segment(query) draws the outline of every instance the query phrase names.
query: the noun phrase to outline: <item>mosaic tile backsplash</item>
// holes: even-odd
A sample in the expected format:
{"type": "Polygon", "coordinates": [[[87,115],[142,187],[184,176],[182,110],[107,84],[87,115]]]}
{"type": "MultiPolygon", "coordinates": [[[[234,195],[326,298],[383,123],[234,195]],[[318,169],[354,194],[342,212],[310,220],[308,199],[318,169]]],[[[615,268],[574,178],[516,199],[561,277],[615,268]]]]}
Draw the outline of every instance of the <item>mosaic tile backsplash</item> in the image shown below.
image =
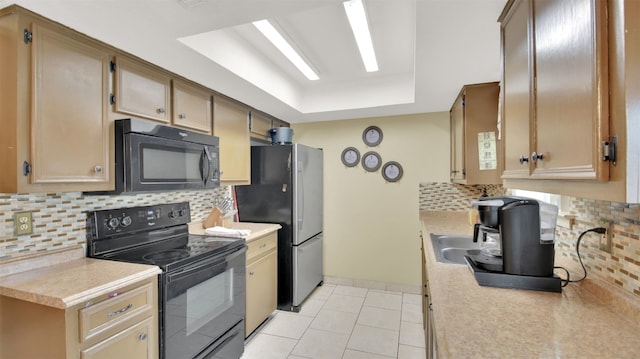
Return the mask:
{"type": "Polygon", "coordinates": [[[229,195],[229,187],[222,187],[211,190],[201,191],[182,191],[111,196],[103,195],[85,195],[80,192],[29,194],[0,194],[0,261],[25,255],[82,244],[86,243],[86,212],[94,210],[172,203],[188,201],[190,206],[192,221],[204,220],[209,213],[217,197],[229,195]],[[14,236],[14,213],[23,211],[32,211],[33,234],[28,235],[14,236]]]}
{"type": "MultiPolygon", "coordinates": [[[[611,222],[612,234],[612,254],[599,250],[599,234],[591,233],[584,236],[580,246],[580,254],[587,270],[588,276],[598,276],[606,281],[631,293],[640,298],[640,206],[636,204],[619,203],[572,197],[568,197],[569,205],[568,214],[575,216],[575,222],[572,228],[558,226],[556,230],[556,255],[568,256],[578,263],[576,251],[576,241],[581,232],[590,228],[604,226],[611,222]]],[[[420,210],[468,210],[470,201],[481,195],[483,186],[468,186],[449,183],[420,183],[420,210]]],[[[487,191],[490,196],[504,194],[501,186],[487,187],[487,191]]],[[[583,273],[572,273],[572,279],[580,278],[583,273]]]]}
{"type": "Polygon", "coordinates": [[[442,183],[433,182],[429,183],[420,183],[419,204],[420,210],[443,211],[465,211],[470,209],[470,202],[480,197],[486,189],[487,196],[497,196],[502,195],[506,192],[501,185],[464,185],[452,183],[442,183]]]}
{"type": "Polygon", "coordinates": [[[640,208],[638,204],[629,204],[594,200],[570,197],[570,214],[576,216],[576,222],[572,229],[559,227],[556,232],[556,253],[572,257],[577,263],[576,241],[582,231],[595,227],[606,227],[607,223],[611,223],[612,233],[612,254],[599,250],[599,234],[589,233],[583,237],[580,247],[580,253],[587,270],[588,275],[597,275],[607,281],[625,289],[640,298],[640,208]]]}

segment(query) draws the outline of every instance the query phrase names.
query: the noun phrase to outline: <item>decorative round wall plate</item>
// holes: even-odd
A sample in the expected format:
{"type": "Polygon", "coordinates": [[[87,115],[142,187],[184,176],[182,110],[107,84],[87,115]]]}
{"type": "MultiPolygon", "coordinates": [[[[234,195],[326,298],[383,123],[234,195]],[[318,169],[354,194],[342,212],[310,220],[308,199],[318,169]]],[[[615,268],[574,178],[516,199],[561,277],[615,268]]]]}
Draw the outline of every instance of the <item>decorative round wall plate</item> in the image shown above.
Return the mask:
{"type": "Polygon", "coordinates": [[[371,151],[366,153],[362,156],[362,165],[366,171],[373,172],[377,170],[381,167],[382,163],[382,160],[380,156],[377,152],[371,151]]]}
{"type": "Polygon", "coordinates": [[[382,130],[379,127],[375,126],[369,126],[363,131],[362,138],[364,143],[369,146],[376,146],[381,143],[383,136],[382,130]]]}
{"type": "Polygon", "coordinates": [[[392,182],[396,182],[401,179],[403,173],[403,169],[400,163],[394,161],[390,161],[385,163],[383,167],[381,172],[383,177],[386,181],[392,182]]]}
{"type": "Polygon", "coordinates": [[[347,147],[342,151],[341,158],[343,164],[348,167],[355,167],[360,161],[360,154],[358,150],[356,148],[352,147],[347,147]]]}

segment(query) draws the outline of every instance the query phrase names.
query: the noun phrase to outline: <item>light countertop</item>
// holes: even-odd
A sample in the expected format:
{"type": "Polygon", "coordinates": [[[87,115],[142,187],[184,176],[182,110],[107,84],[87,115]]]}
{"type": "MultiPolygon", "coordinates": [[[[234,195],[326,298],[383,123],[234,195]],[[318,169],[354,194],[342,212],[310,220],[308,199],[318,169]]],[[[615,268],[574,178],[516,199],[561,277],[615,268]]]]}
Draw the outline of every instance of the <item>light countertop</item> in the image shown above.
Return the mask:
{"type": "MultiPolygon", "coordinates": [[[[640,304],[636,298],[595,278],[588,277],[585,281],[564,287],[562,293],[556,293],[485,287],[479,286],[467,266],[436,262],[429,234],[472,234],[472,228],[468,223],[466,212],[451,212],[429,211],[421,213],[426,267],[433,306],[433,318],[435,326],[439,356],[445,358],[635,358],[640,354],[640,304]]],[[[571,259],[556,254],[556,263],[568,268],[576,276],[581,272],[571,259]]]]}
{"type": "MultiPolygon", "coordinates": [[[[26,257],[3,265],[0,269],[0,296],[5,296],[62,309],[68,308],[97,296],[102,295],[121,287],[155,276],[161,272],[157,266],[87,258],[84,257],[84,250],[79,246],[72,248],[26,257]]],[[[252,233],[244,238],[248,242],[278,230],[281,226],[277,224],[249,223],[232,223],[231,228],[236,229],[249,229],[252,233]]],[[[197,234],[204,234],[204,229],[201,222],[192,222],[189,226],[190,233],[197,234]]]]}
{"type": "MultiPolygon", "coordinates": [[[[280,229],[282,227],[278,224],[260,223],[244,222],[232,222],[229,228],[234,229],[247,229],[251,231],[251,233],[245,237],[245,241],[248,242],[264,236],[280,229]]],[[[204,229],[202,225],[202,221],[194,221],[189,224],[189,233],[193,234],[204,235],[204,229]]]]}
{"type": "Polygon", "coordinates": [[[160,273],[160,269],[154,266],[88,258],[80,258],[68,261],[8,275],[0,278],[0,295],[44,305],[61,309],[65,309],[100,295],[106,294],[118,288],[155,276],[160,273]]]}

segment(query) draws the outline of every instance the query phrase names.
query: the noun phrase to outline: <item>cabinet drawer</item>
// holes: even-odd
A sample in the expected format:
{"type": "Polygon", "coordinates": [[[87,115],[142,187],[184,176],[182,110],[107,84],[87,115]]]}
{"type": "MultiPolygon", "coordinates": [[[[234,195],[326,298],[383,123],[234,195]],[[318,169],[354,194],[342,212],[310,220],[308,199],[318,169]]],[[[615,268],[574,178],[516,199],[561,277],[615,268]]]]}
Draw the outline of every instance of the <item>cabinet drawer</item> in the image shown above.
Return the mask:
{"type": "Polygon", "coordinates": [[[117,330],[127,325],[130,319],[142,314],[151,315],[153,306],[153,285],[151,283],[135,288],[116,297],[108,299],[86,308],[79,310],[79,324],[80,338],[81,342],[100,334],[110,329],[117,330]]]}
{"type": "Polygon", "coordinates": [[[277,232],[275,232],[270,234],[247,243],[248,248],[247,251],[247,262],[258,258],[269,251],[277,248],[277,232]]]}
{"type": "Polygon", "coordinates": [[[146,359],[156,357],[156,343],[153,339],[153,332],[154,326],[153,321],[156,318],[152,317],[144,320],[124,330],[93,346],[81,351],[81,359],[98,359],[119,358],[146,359]]]}

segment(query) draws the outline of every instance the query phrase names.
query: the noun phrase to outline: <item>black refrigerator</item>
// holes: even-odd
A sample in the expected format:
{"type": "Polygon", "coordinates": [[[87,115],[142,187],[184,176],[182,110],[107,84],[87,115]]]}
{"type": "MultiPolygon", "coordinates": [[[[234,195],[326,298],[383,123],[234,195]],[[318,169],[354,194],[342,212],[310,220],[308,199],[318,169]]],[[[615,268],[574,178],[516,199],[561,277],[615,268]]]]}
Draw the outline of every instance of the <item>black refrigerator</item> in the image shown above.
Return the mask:
{"type": "Polygon", "coordinates": [[[242,222],[276,223],[282,226],[278,233],[278,309],[298,312],[302,303],[317,285],[321,285],[323,280],[322,250],[323,244],[323,150],[298,144],[286,144],[284,145],[257,146],[251,147],[251,185],[235,187],[239,219],[242,222]]]}

